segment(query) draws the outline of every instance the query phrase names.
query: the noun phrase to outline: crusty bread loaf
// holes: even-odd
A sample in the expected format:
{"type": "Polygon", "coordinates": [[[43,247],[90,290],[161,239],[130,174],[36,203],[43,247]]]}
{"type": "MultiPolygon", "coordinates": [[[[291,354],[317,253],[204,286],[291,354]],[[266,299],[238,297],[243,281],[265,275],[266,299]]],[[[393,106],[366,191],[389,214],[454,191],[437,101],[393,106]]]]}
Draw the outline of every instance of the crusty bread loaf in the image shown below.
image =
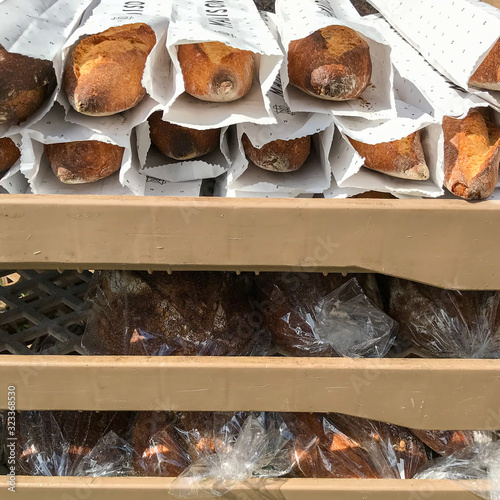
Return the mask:
{"type": "Polygon", "coordinates": [[[481,88],[500,91],[500,38],[495,44],[486,57],[470,78],[468,85],[481,88]]]}
{"type": "Polygon", "coordinates": [[[2,138],[0,141],[0,172],[4,171],[8,169],[13,166],[20,157],[21,153],[13,141],[9,138],[2,138]]]}
{"type": "Polygon", "coordinates": [[[162,120],[162,112],[159,111],[152,114],[148,119],[150,130],[150,135],[152,143],[165,155],[176,160],[189,160],[200,157],[218,148],[219,146],[221,129],[198,130],[184,127],[171,123],[162,120]]]}
{"type": "Polygon", "coordinates": [[[500,158],[500,128],[496,127],[488,118],[486,111],[480,108],[470,110],[466,118],[460,119],[444,117],[442,126],[444,135],[444,165],[445,175],[444,184],[447,189],[457,196],[467,199],[484,199],[489,197],[493,192],[497,183],[500,158]]]}
{"type": "Polygon", "coordinates": [[[64,88],[69,101],[75,110],[83,114],[91,116],[107,116],[122,112],[136,106],[143,98],[146,92],[141,82],[147,58],[156,43],[156,35],[151,27],[142,23],[136,23],[111,28],[101,33],[88,36],[76,45],[65,69],[64,80],[64,88]]]}
{"type": "Polygon", "coordinates": [[[125,149],[119,146],[98,141],[78,141],[74,142],[49,144],[45,145],[45,152],[48,160],[54,173],[63,183],[70,184],[78,184],[95,182],[109,176],[120,169],[125,149]]]}
{"type": "Polygon", "coordinates": [[[298,170],[304,163],[310,154],[311,144],[311,136],[307,136],[290,140],[277,140],[270,142],[259,148],[254,147],[246,134],[242,135],[242,142],[246,156],[257,166],[266,170],[278,172],[290,172],[298,170]]]}
{"type": "Polygon", "coordinates": [[[0,46],[0,125],[4,124],[9,126],[22,123],[40,107],[47,97],[51,95],[56,86],[56,77],[52,62],[46,60],[38,59],[15,53],[10,53],[0,46]]]}
{"type": "Polygon", "coordinates": [[[255,65],[253,52],[233,48],[221,42],[205,42],[207,43],[184,44],[178,46],[178,58],[183,75],[186,92],[200,100],[212,102],[230,102],[241,98],[249,92],[253,82],[255,65]]]}
{"type": "Polygon", "coordinates": [[[290,83],[309,94],[326,100],[343,101],[353,99],[361,95],[371,81],[372,66],[368,44],[353,30],[344,26],[329,26],[316,31],[305,38],[293,41],[289,44],[288,59],[288,74],[290,83]]]}
{"type": "Polygon", "coordinates": [[[467,456],[471,451],[471,447],[475,445],[484,446],[492,441],[492,433],[480,431],[435,431],[411,429],[411,432],[430,448],[437,453],[447,457],[451,455],[459,456],[463,458],[471,458],[467,456]]]}
{"type": "Polygon", "coordinates": [[[420,137],[420,130],[402,139],[373,145],[362,143],[353,139],[348,138],[354,148],[361,156],[365,158],[365,167],[394,177],[411,180],[427,180],[429,177],[429,171],[425,159],[420,137]]]}

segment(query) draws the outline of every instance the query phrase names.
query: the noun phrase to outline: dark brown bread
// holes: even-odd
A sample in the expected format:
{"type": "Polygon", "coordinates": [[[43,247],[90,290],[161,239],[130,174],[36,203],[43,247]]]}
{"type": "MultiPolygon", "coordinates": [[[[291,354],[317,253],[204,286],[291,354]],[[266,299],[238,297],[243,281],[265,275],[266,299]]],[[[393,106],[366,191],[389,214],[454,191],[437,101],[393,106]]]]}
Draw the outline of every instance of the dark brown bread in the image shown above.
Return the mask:
{"type": "Polygon", "coordinates": [[[469,85],[490,90],[500,90],[500,38],[495,44],[486,57],[471,77],[469,81],[469,85]]]}
{"type": "Polygon", "coordinates": [[[245,277],[223,272],[176,272],[171,275],[165,272],[152,273],[101,272],[95,276],[88,295],[92,306],[82,344],[92,354],[165,355],[216,355],[221,356],[266,354],[270,342],[268,332],[255,320],[250,291],[245,277]]]}
{"type": "Polygon", "coordinates": [[[402,139],[373,145],[362,143],[353,139],[349,138],[350,142],[354,148],[365,160],[364,166],[368,168],[385,174],[394,177],[412,180],[427,180],[429,177],[429,171],[425,161],[424,153],[420,137],[420,130],[402,139]]]}
{"type": "Polygon", "coordinates": [[[286,141],[284,140],[277,140],[270,142],[259,148],[254,147],[246,134],[242,135],[242,142],[246,156],[257,166],[263,169],[278,172],[290,172],[298,170],[304,163],[307,159],[310,153],[311,145],[311,136],[307,136],[286,141]]]}
{"type": "Polygon", "coordinates": [[[326,276],[319,273],[260,273],[255,279],[259,292],[259,307],[265,323],[271,333],[275,348],[282,354],[290,356],[337,356],[333,348],[327,343],[318,341],[311,318],[319,301],[355,276],[369,298],[381,307],[381,301],[377,285],[373,275],[352,275],[330,274],[326,276]]]}
{"type": "Polygon", "coordinates": [[[91,116],[109,116],[133,108],[142,100],[146,92],[141,82],[147,58],[156,43],[156,35],[151,27],[142,23],[135,23],[111,28],[101,33],[88,36],[80,42],[74,49],[65,70],[64,79],[64,88],[69,101],[73,108],[80,113],[91,116]]]}
{"type": "Polygon", "coordinates": [[[290,42],[288,54],[288,74],[290,83],[309,94],[326,100],[343,101],[353,99],[361,95],[371,81],[372,66],[368,44],[352,29],[342,26],[329,26],[318,30],[305,38],[290,42]]]}
{"type": "Polygon", "coordinates": [[[253,82],[255,66],[254,56],[253,52],[233,48],[221,42],[206,42],[208,43],[184,44],[178,46],[178,58],[183,75],[186,92],[200,100],[212,102],[230,102],[241,98],[249,92],[253,82]]]}
{"type": "Polygon", "coordinates": [[[46,60],[38,59],[15,53],[10,53],[0,46],[0,125],[4,124],[9,126],[20,124],[36,111],[51,94],[56,87],[56,77],[52,62],[46,60]]]}
{"type": "Polygon", "coordinates": [[[159,111],[152,114],[148,120],[150,128],[150,135],[152,143],[166,156],[178,160],[189,160],[200,157],[213,151],[219,147],[221,129],[198,130],[184,127],[171,123],[162,120],[163,112],[159,111]]]}
{"type": "Polygon", "coordinates": [[[482,109],[471,109],[465,119],[456,119],[445,116],[443,120],[444,146],[444,164],[445,176],[444,185],[451,193],[466,199],[486,199],[492,194],[498,181],[498,177],[500,158],[500,128],[496,127],[488,118],[487,112],[482,109]]]}
{"type": "Polygon", "coordinates": [[[95,182],[111,175],[120,169],[125,149],[119,146],[98,141],[78,141],[65,143],[48,144],[44,147],[47,158],[55,175],[58,177],[61,182],[69,184],[78,184],[95,182]]]}
{"type": "Polygon", "coordinates": [[[20,157],[21,153],[13,141],[9,138],[2,138],[0,141],[0,172],[7,170],[15,164],[20,157]]]}

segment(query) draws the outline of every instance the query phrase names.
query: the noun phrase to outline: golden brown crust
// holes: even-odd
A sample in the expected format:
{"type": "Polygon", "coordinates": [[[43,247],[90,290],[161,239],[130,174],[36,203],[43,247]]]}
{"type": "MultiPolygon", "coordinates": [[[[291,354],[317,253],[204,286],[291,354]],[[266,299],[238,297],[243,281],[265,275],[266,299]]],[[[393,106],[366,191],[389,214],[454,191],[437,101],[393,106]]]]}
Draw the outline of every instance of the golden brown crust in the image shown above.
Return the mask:
{"type": "Polygon", "coordinates": [[[354,148],[365,160],[364,166],[368,168],[394,177],[412,180],[427,180],[429,177],[429,171],[425,159],[420,137],[420,130],[404,138],[394,141],[372,145],[362,143],[353,139],[348,138],[354,148]]]}
{"type": "Polygon", "coordinates": [[[89,116],[109,116],[132,108],[142,100],[146,92],[141,82],[147,58],[156,43],[156,35],[151,27],[142,23],[137,23],[111,28],[101,33],[89,36],[80,42],[74,49],[65,70],[64,79],[64,88],[70,103],[76,111],[89,116]]]}
{"type": "Polygon", "coordinates": [[[242,142],[245,153],[250,160],[257,166],[266,170],[278,172],[290,172],[298,170],[304,163],[310,154],[311,142],[311,136],[307,136],[287,141],[283,140],[276,140],[266,144],[260,148],[255,148],[245,133],[242,135],[242,142]]]}
{"type": "Polygon", "coordinates": [[[63,183],[72,184],[78,184],[95,182],[109,176],[120,169],[125,149],[119,146],[98,141],[78,141],[74,142],[50,144],[45,145],[45,152],[54,173],[63,183]]]}
{"type": "Polygon", "coordinates": [[[491,123],[482,109],[471,109],[465,119],[458,119],[447,117],[443,118],[445,187],[454,194],[466,199],[484,199],[489,197],[493,192],[497,183],[500,158],[500,129],[491,123]]]}
{"type": "Polygon", "coordinates": [[[176,160],[189,160],[200,157],[218,148],[220,140],[220,129],[198,130],[184,127],[161,120],[163,112],[159,111],[152,114],[148,120],[150,128],[150,135],[152,143],[165,155],[176,160]]]}
{"type": "Polygon", "coordinates": [[[485,89],[494,90],[500,90],[500,38],[490,51],[486,57],[469,80],[469,85],[485,89]]]}
{"type": "Polygon", "coordinates": [[[208,43],[186,44],[178,46],[178,59],[182,70],[186,92],[200,100],[212,102],[230,102],[241,98],[248,93],[252,85],[255,67],[254,54],[251,52],[230,47],[220,42],[206,42],[208,43]]]}
{"type": "Polygon", "coordinates": [[[324,99],[338,101],[343,101],[356,98],[365,90],[371,80],[372,66],[368,44],[352,29],[342,26],[330,26],[319,30],[302,39],[293,41],[289,44],[288,59],[288,72],[290,83],[309,94],[324,99]]]}
{"type": "Polygon", "coordinates": [[[471,431],[435,431],[411,429],[411,432],[430,448],[437,453],[443,456],[449,456],[455,454],[461,454],[467,451],[470,447],[479,442],[487,441],[487,433],[471,431]]]}
{"type": "Polygon", "coordinates": [[[52,62],[45,60],[37,59],[15,53],[9,53],[0,46],[0,124],[12,125],[21,123],[37,110],[56,87],[56,77],[52,62]]]}
{"type": "Polygon", "coordinates": [[[13,141],[9,138],[2,138],[0,141],[0,172],[4,171],[8,169],[13,166],[20,157],[21,153],[13,141]]]}

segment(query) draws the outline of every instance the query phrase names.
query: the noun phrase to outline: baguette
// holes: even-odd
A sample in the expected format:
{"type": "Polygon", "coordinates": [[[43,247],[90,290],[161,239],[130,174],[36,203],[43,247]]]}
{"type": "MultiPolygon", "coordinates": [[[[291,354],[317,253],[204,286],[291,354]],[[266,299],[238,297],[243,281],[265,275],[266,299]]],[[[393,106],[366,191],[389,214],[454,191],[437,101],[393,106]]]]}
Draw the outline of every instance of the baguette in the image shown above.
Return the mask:
{"type": "Polygon", "coordinates": [[[0,141],[0,172],[7,170],[14,165],[19,158],[21,154],[19,150],[13,141],[9,138],[2,138],[0,141]]]}
{"type": "Polygon", "coordinates": [[[156,35],[151,27],[142,23],[135,23],[111,28],[101,33],[91,35],[82,40],[74,49],[65,70],[64,79],[64,88],[71,106],[80,113],[90,116],[107,116],[122,112],[134,107],[142,100],[146,92],[142,84],[142,78],[147,58],[156,43],[156,35]]]}
{"type": "Polygon", "coordinates": [[[265,170],[277,172],[292,172],[298,170],[304,163],[310,154],[311,144],[311,136],[307,136],[287,141],[283,140],[276,140],[266,144],[260,148],[254,147],[246,134],[242,135],[242,142],[246,156],[257,166],[265,170]]]}
{"type": "Polygon", "coordinates": [[[220,42],[208,42],[206,43],[185,44],[178,46],[178,58],[183,75],[186,92],[198,99],[211,102],[230,102],[241,98],[249,92],[253,81],[255,68],[254,53],[230,47],[220,42]]]}
{"type": "Polygon", "coordinates": [[[52,62],[46,60],[38,59],[15,53],[10,53],[0,46],[0,125],[17,125],[23,122],[31,115],[38,110],[43,103],[52,93],[56,86],[56,77],[52,62]]]}
{"type": "Polygon", "coordinates": [[[451,192],[457,196],[467,199],[486,199],[492,194],[497,184],[500,158],[500,129],[490,122],[485,111],[478,109],[471,109],[465,119],[457,119],[445,116],[443,120],[444,146],[444,164],[445,176],[444,185],[451,192]]]}
{"type": "Polygon", "coordinates": [[[200,157],[211,152],[219,147],[221,129],[198,130],[184,127],[161,120],[163,112],[159,111],[152,114],[148,120],[150,128],[150,135],[152,143],[166,156],[178,160],[189,160],[200,157]]]}
{"type": "Polygon", "coordinates": [[[54,174],[58,177],[61,182],[68,184],[79,184],[95,182],[109,176],[120,169],[125,149],[119,146],[98,141],[78,141],[74,142],[50,144],[45,145],[45,152],[54,174]]]}
{"type": "Polygon", "coordinates": [[[411,180],[427,180],[429,177],[429,171],[425,159],[420,137],[420,130],[402,139],[394,141],[372,145],[362,143],[353,139],[349,138],[350,142],[354,148],[365,160],[364,166],[368,168],[385,174],[394,177],[411,180]]]}
{"type": "Polygon", "coordinates": [[[292,41],[289,46],[288,57],[288,72],[290,83],[310,95],[328,100],[339,101],[354,99],[361,95],[371,81],[372,65],[368,44],[352,29],[342,26],[329,26],[316,31],[303,39],[292,41]]]}
{"type": "Polygon", "coordinates": [[[471,77],[469,81],[469,85],[485,89],[500,91],[500,38],[490,51],[486,57],[471,77]]]}

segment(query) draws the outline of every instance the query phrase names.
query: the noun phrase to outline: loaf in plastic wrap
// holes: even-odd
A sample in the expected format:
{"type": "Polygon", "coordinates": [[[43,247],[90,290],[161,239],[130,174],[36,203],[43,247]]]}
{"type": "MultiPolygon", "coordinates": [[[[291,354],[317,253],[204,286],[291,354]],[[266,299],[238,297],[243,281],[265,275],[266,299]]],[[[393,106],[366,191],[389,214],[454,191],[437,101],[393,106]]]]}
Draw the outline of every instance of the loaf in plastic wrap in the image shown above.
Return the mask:
{"type": "Polygon", "coordinates": [[[500,292],[477,292],[445,290],[400,279],[395,279],[391,281],[389,315],[399,323],[400,332],[398,338],[406,340],[410,346],[417,349],[423,356],[435,358],[500,358],[500,292]]]}
{"type": "Polygon", "coordinates": [[[170,275],[165,272],[152,273],[112,271],[98,273],[94,276],[87,295],[91,308],[82,345],[89,355],[193,355],[234,356],[264,355],[268,353],[270,342],[269,332],[255,319],[251,284],[245,276],[222,272],[176,272],[170,275]]]}

